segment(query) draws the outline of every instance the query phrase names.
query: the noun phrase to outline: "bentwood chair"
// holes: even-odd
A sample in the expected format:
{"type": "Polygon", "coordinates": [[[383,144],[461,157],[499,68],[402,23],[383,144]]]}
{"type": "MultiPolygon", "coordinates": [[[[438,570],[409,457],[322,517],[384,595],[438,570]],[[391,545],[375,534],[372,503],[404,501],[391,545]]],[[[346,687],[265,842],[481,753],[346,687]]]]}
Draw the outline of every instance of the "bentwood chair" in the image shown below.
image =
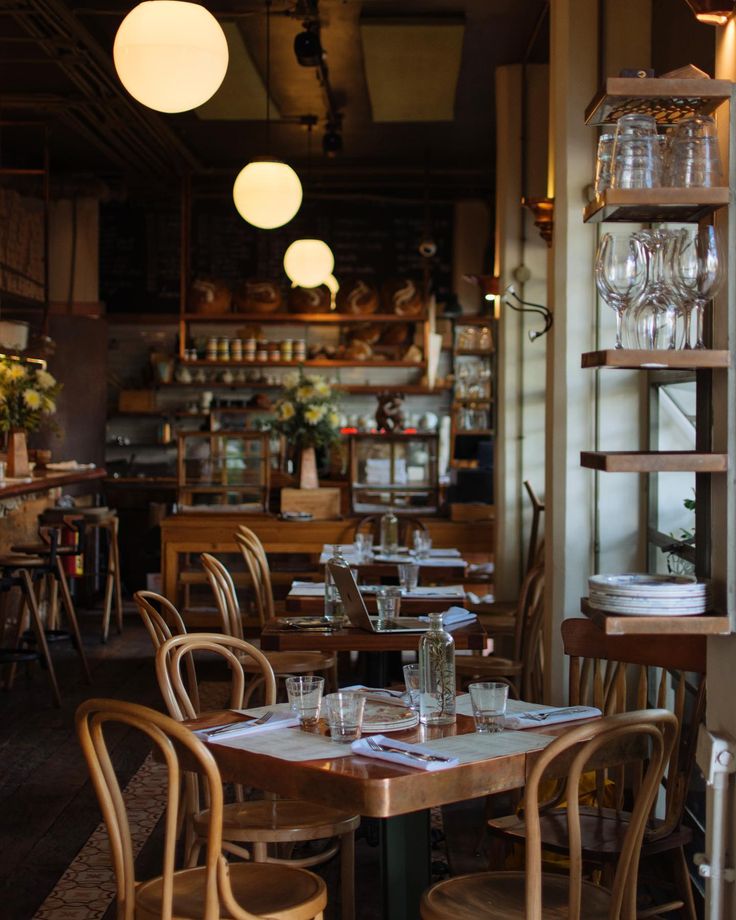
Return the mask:
{"type": "Polygon", "coordinates": [[[544,615],[544,570],[542,566],[536,566],[529,571],[522,582],[517,610],[514,620],[514,629],[512,653],[508,658],[495,655],[455,655],[458,686],[463,687],[476,680],[498,680],[509,683],[513,693],[528,701],[541,701],[543,693],[542,652],[541,634],[544,615]]]}
{"type": "Polygon", "coordinates": [[[526,845],[525,872],[488,872],[456,877],[433,886],[423,896],[420,913],[423,920],[477,920],[480,916],[486,920],[540,920],[554,917],[569,920],[636,920],[636,899],[639,852],[648,817],[658,791],[663,772],[673,749],[677,730],[677,718],[665,709],[652,709],[606,717],[571,729],[550,743],[535,759],[525,790],[526,845]],[[580,817],[578,800],[585,771],[600,761],[607,762],[615,750],[640,749],[646,746],[646,766],[621,846],[611,889],[583,881],[583,859],[580,840],[580,817]],[[550,776],[565,776],[566,827],[569,844],[569,876],[542,873],[542,839],[540,817],[540,789],[550,776]]]}
{"type": "MultiPolygon", "coordinates": [[[[360,822],[360,816],[331,807],[299,800],[268,797],[225,804],[223,811],[223,848],[240,856],[249,857],[242,845],[249,845],[255,862],[271,862],[306,867],[324,863],[340,851],[341,866],[342,920],[352,920],[355,914],[354,893],[354,833],[360,822]],[[272,852],[279,846],[289,846],[319,840],[331,840],[331,844],[317,854],[300,858],[281,859],[272,852]]],[[[200,714],[182,678],[183,663],[188,667],[196,651],[220,655],[231,669],[230,708],[243,709],[247,674],[242,662],[248,658],[261,669],[265,691],[265,706],[275,703],[275,677],[266,656],[248,642],[228,636],[200,634],[170,638],[158,649],[156,663],[157,675],[163,698],[170,715],[178,720],[193,718],[200,714]]],[[[192,838],[188,850],[188,865],[196,865],[200,849],[205,843],[209,812],[202,806],[195,784],[190,784],[192,838]]]]}
{"type": "Polygon", "coordinates": [[[108,831],[116,879],[118,920],[159,920],[165,918],[180,920],[218,920],[225,916],[238,920],[254,920],[277,917],[281,920],[321,920],[327,900],[326,886],[323,881],[307,870],[283,865],[244,863],[229,865],[222,854],[223,791],[219,771],[211,754],[195,735],[170,717],[143,706],[118,700],[92,699],[81,704],[76,713],[77,732],[108,831]],[[166,766],[168,789],[162,876],[144,882],[137,882],[130,828],[124,800],[107,745],[106,731],[109,726],[113,731],[121,725],[138,730],[147,735],[166,766]],[[196,765],[210,800],[206,833],[207,849],[205,866],[174,871],[179,803],[178,793],[182,771],[179,761],[180,750],[196,765]]]}
{"type": "MultiPolygon", "coordinates": [[[[210,554],[204,553],[200,557],[213,591],[217,607],[220,613],[223,633],[241,639],[243,638],[241,613],[234,582],[228,570],[221,561],[210,554]]],[[[331,679],[337,662],[335,655],[314,651],[296,652],[268,651],[266,656],[278,679],[292,675],[322,673],[331,679]]],[[[253,582],[257,599],[263,579],[263,570],[253,557],[247,556],[246,560],[253,582]]],[[[250,684],[246,698],[246,703],[261,684],[259,670],[246,662],[246,670],[251,670],[255,678],[250,684]]]]}
{"type": "MultiPolygon", "coordinates": [[[[563,647],[569,658],[569,705],[594,705],[607,714],[625,710],[631,700],[638,709],[655,702],[657,706],[671,708],[678,725],[676,746],[668,759],[666,781],[663,788],[664,816],[649,821],[641,846],[641,861],[656,860],[657,888],[668,879],[666,871],[678,897],[666,903],[653,906],[646,914],[658,915],[682,909],[689,920],[697,917],[684,849],[692,841],[692,831],[682,823],[686,796],[693,767],[698,730],[705,710],[706,637],[690,636],[683,642],[677,637],[663,637],[656,643],[642,643],[637,636],[608,636],[586,618],[571,618],[562,622],[563,647]]],[[[604,878],[609,878],[619,857],[630,816],[621,808],[631,790],[625,787],[622,771],[610,771],[596,777],[598,807],[580,807],[581,855],[588,865],[603,869],[604,878]],[[617,807],[602,807],[604,783],[608,780],[609,792],[613,780],[617,807]]],[[[568,853],[564,811],[551,801],[541,820],[541,837],[544,850],[568,853]]],[[[527,834],[525,822],[518,814],[489,821],[489,829],[510,842],[522,843],[527,834]]],[[[638,778],[635,774],[630,784],[635,787],[638,778]]]]}

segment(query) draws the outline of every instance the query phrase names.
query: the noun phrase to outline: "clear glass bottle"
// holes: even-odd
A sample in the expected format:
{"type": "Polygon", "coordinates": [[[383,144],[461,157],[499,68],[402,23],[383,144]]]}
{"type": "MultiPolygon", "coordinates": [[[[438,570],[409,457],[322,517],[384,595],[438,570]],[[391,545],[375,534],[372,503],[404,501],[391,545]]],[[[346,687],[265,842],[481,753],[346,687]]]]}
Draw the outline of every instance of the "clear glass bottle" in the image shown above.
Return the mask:
{"type": "Polygon", "coordinates": [[[385,555],[394,555],[398,550],[398,519],[391,508],[381,517],[380,526],[380,535],[381,553],[385,555]]]}
{"type": "Polygon", "coordinates": [[[453,637],[443,629],[442,614],[438,612],[429,614],[430,622],[429,630],[420,637],[418,650],[420,678],[420,722],[429,725],[441,725],[454,723],[456,718],[455,689],[455,645],[453,637]]]}
{"type": "Polygon", "coordinates": [[[338,624],[342,622],[343,618],[343,608],[341,598],[335,582],[330,573],[329,565],[339,565],[347,568],[348,564],[342,553],[341,545],[337,544],[332,546],[332,553],[325,568],[324,597],[324,618],[329,621],[338,624]]]}

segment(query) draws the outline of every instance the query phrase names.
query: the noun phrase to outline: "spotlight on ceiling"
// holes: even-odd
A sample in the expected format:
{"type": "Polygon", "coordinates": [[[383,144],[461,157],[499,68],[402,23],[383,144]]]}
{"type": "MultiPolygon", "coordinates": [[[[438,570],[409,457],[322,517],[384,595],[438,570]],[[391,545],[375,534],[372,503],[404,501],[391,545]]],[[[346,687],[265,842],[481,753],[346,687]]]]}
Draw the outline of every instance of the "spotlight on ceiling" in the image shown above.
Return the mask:
{"type": "Polygon", "coordinates": [[[328,124],[322,139],[322,145],[324,154],[328,157],[333,158],[343,150],[343,141],[342,136],[337,126],[328,124]]]}
{"type": "Polygon", "coordinates": [[[733,0],[686,0],[697,20],[705,24],[721,26],[725,24],[734,12],[734,5],[733,0]]]}
{"type": "Polygon", "coordinates": [[[294,51],[298,62],[301,66],[308,67],[316,67],[320,65],[323,53],[318,33],[310,23],[306,23],[303,31],[297,34],[294,40],[294,51]]]}

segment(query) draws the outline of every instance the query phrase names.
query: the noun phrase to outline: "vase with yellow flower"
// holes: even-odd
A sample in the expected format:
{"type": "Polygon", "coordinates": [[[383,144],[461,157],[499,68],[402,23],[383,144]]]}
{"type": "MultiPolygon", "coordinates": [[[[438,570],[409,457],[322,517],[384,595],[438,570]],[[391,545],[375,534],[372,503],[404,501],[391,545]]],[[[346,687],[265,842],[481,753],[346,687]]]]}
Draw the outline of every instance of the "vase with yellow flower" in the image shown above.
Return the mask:
{"type": "Polygon", "coordinates": [[[283,435],[299,452],[299,487],[304,489],[319,487],[316,459],[316,448],[329,446],[339,438],[339,418],[337,402],[330,384],[318,375],[306,375],[301,371],[286,375],[283,382],[283,390],[274,408],[275,415],[274,428],[283,435]]]}
{"type": "Polygon", "coordinates": [[[10,477],[26,477],[30,471],[27,446],[27,433],[37,430],[56,410],[56,399],[61,389],[54,377],[39,365],[8,358],[0,358],[0,430],[7,432],[7,472],[10,477]]]}

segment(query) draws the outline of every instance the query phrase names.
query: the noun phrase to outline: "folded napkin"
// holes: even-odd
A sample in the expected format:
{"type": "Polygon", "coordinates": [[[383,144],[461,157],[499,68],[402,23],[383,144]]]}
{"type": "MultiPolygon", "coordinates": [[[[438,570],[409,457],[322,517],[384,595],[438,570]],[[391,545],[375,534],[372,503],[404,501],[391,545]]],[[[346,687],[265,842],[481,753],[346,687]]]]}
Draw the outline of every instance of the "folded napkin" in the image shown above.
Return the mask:
{"type": "Polygon", "coordinates": [[[481,596],[471,591],[467,591],[465,597],[468,602],[475,605],[484,604],[492,604],[495,600],[494,594],[490,593],[481,596]]]}
{"type": "MultiPolygon", "coordinates": [[[[458,606],[452,606],[442,613],[443,621],[443,626],[448,627],[463,625],[467,624],[477,619],[476,614],[458,606]]],[[[422,616],[418,619],[429,622],[429,616],[422,616]]]]}
{"type": "Polygon", "coordinates": [[[405,695],[403,691],[387,689],[388,688],[367,687],[367,686],[359,684],[341,688],[341,692],[362,691],[366,691],[373,694],[380,695],[384,695],[398,699],[403,699],[405,695]]]}
{"type": "Polygon", "coordinates": [[[218,726],[212,726],[208,729],[202,729],[195,732],[201,739],[214,743],[223,740],[245,735],[254,735],[298,725],[299,720],[292,710],[280,711],[274,709],[272,717],[266,722],[256,726],[252,720],[232,724],[232,729],[215,734],[208,735],[207,732],[218,726]]]}
{"type": "Polygon", "coordinates": [[[402,765],[426,771],[435,771],[457,766],[459,762],[456,757],[449,757],[445,760],[445,755],[435,751],[428,745],[411,744],[379,735],[371,735],[372,740],[378,744],[401,750],[381,751],[374,751],[368,744],[368,740],[364,738],[354,742],[351,746],[353,753],[402,765]],[[441,760],[424,760],[410,755],[410,753],[432,755],[444,758],[441,760]],[[406,750],[406,754],[399,752],[406,750]]]}
{"type": "Polygon", "coordinates": [[[574,721],[601,716],[602,712],[597,707],[573,707],[531,710],[527,712],[518,712],[507,715],[504,723],[506,728],[514,729],[531,728],[539,729],[543,726],[574,721]]]}
{"type": "Polygon", "coordinates": [[[50,462],[46,464],[46,468],[55,471],[68,471],[88,469],[95,469],[95,463],[80,463],[76,460],[69,460],[67,461],[50,462]]]}
{"type": "Polygon", "coordinates": [[[494,562],[487,562],[489,563],[469,564],[468,569],[468,574],[493,574],[495,569],[494,562]]]}

